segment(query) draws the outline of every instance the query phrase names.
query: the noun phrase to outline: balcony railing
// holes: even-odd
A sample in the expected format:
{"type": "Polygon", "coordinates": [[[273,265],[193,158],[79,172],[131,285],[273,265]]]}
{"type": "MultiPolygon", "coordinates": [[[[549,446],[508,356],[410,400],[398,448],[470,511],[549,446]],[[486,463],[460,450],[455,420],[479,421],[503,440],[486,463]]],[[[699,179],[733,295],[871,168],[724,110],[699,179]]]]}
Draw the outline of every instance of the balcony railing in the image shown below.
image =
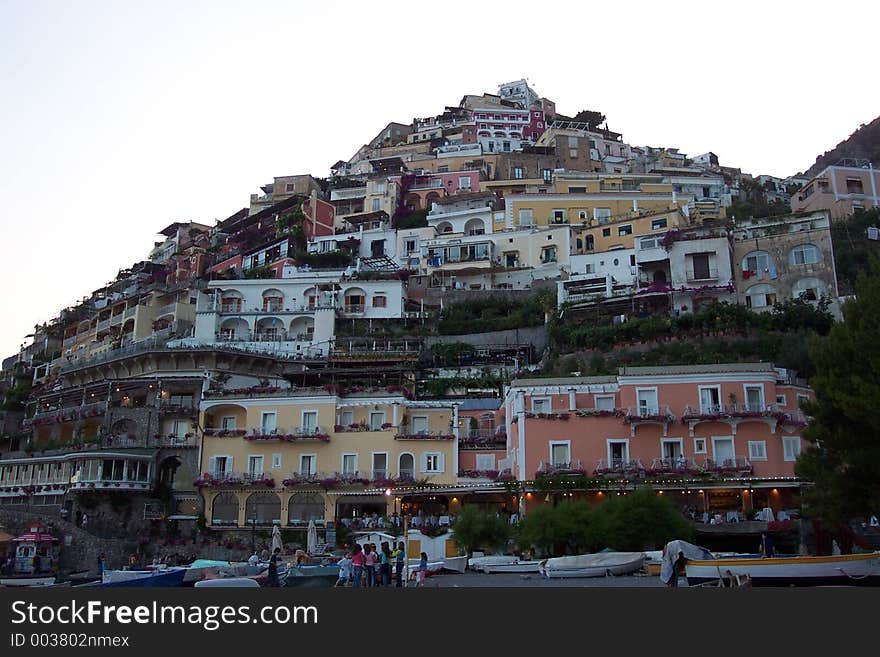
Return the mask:
{"type": "Polygon", "coordinates": [[[110,327],[110,319],[108,319],[98,322],[97,327],[97,331],[101,331],[106,329],[110,327]]]}
{"type": "Polygon", "coordinates": [[[753,467],[748,458],[743,457],[734,457],[725,459],[706,459],[703,466],[706,471],[713,472],[739,472],[752,473],[753,467]]]}
{"type": "Polygon", "coordinates": [[[660,474],[691,473],[699,469],[694,459],[689,459],[683,456],[678,457],[674,457],[656,458],[652,460],[649,473],[656,475],[660,474]]]}
{"type": "Polygon", "coordinates": [[[365,306],[362,304],[356,304],[352,305],[345,305],[342,310],[346,314],[363,314],[365,311],[365,306]]]}
{"type": "Polygon", "coordinates": [[[580,460],[574,460],[569,462],[547,462],[541,461],[535,475],[536,478],[552,476],[571,475],[587,475],[586,470],[584,469],[580,460]]]}
{"type": "Polygon", "coordinates": [[[628,407],[624,420],[631,424],[643,422],[655,422],[668,423],[674,421],[675,417],[672,413],[669,405],[648,405],[650,406],[628,407]]]}
{"type": "Polygon", "coordinates": [[[403,431],[394,436],[395,440],[453,440],[455,436],[450,433],[425,431],[419,432],[414,432],[403,431]]]}
{"type": "Polygon", "coordinates": [[[174,314],[177,305],[177,301],[173,303],[164,305],[156,309],[155,316],[158,317],[169,314],[174,314]]]}
{"type": "Polygon", "coordinates": [[[609,462],[604,459],[597,460],[597,464],[593,474],[600,475],[611,474],[634,475],[638,475],[646,473],[646,469],[640,459],[616,458],[612,458],[609,462]]]}
{"type": "Polygon", "coordinates": [[[133,306],[133,307],[126,309],[123,314],[123,318],[126,319],[133,317],[134,317],[137,311],[137,306],[133,306]]]}
{"type": "Polygon", "coordinates": [[[280,428],[253,428],[250,433],[247,433],[242,436],[245,440],[252,442],[326,442],[330,441],[330,435],[323,428],[316,426],[311,427],[292,427],[287,430],[280,428]]]}
{"type": "Polygon", "coordinates": [[[686,406],[682,419],[686,421],[701,420],[711,421],[716,420],[724,421],[734,419],[762,418],[773,419],[782,424],[799,425],[806,424],[807,418],[800,410],[784,411],[776,404],[751,404],[745,403],[743,404],[686,406]]]}

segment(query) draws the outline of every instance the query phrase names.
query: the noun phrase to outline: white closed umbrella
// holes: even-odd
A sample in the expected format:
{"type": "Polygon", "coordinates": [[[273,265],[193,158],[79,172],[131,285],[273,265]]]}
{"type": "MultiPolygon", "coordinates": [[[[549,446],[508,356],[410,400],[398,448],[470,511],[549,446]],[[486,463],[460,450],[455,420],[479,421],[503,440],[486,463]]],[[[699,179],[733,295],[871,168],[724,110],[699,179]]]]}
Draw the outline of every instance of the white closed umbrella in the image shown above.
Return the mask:
{"type": "Polygon", "coordinates": [[[771,507],[765,507],[763,511],[764,519],[765,522],[772,522],[775,520],[774,513],[771,507]]]}
{"type": "Polygon", "coordinates": [[[283,545],[279,525],[274,525],[272,532],[272,538],[271,545],[273,554],[276,547],[283,551],[283,545]]]}
{"type": "Polygon", "coordinates": [[[316,526],[313,519],[309,521],[307,531],[307,552],[312,555],[317,549],[317,543],[318,543],[316,526]]]}

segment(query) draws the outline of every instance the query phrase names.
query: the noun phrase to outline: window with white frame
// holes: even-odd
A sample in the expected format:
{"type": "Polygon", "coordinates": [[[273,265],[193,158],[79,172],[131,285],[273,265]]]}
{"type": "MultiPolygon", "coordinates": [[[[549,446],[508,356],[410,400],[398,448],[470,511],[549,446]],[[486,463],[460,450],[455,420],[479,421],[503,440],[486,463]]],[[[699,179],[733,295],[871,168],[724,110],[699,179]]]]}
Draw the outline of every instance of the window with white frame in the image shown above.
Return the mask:
{"type": "Polygon", "coordinates": [[[706,438],[694,438],[693,441],[695,454],[707,454],[706,443],[706,438]]]}
{"type": "Polygon", "coordinates": [[[633,231],[632,225],[622,225],[618,227],[618,235],[621,236],[631,235],[633,231]]]}
{"type": "Polygon", "coordinates": [[[490,471],[496,469],[496,458],[494,454],[476,454],[476,469],[480,471],[490,471]]]}
{"type": "Polygon", "coordinates": [[[757,385],[744,385],[745,403],[745,409],[749,411],[762,412],[764,409],[764,399],[763,386],[757,385]]]}
{"type": "Polygon", "coordinates": [[[777,299],[775,287],[769,284],[756,284],[745,290],[746,304],[747,308],[761,308],[773,306],[777,299]]]}
{"type": "Polygon", "coordinates": [[[713,454],[713,458],[718,465],[726,466],[735,465],[735,448],[733,438],[727,437],[712,437],[713,454]]]}
{"type": "Polygon", "coordinates": [[[353,411],[342,411],[340,414],[340,424],[344,427],[348,427],[354,424],[353,411]]]}
{"type": "Polygon", "coordinates": [[[549,446],[550,450],[550,459],[552,465],[558,467],[562,466],[567,467],[570,463],[570,443],[566,441],[567,442],[551,442],[549,446]]]}
{"type": "Polygon", "coordinates": [[[700,410],[702,414],[716,414],[721,412],[721,393],[720,386],[699,386],[700,402],[700,410]]]}
{"type": "Polygon", "coordinates": [[[471,177],[458,177],[458,183],[459,189],[471,189],[471,177]]]}
{"type": "Polygon", "coordinates": [[[439,453],[426,453],[422,455],[422,471],[425,473],[443,473],[443,454],[439,453]]]}
{"type": "Polygon", "coordinates": [[[533,209],[520,209],[518,212],[518,223],[520,227],[531,227],[533,224],[533,209]]]}
{"type": "Polygon", "coordinates": [[[651,229],[654,230],[658,230],[667,228],[667,217],[662,217],[664,218],[660,218],[652,220],[651,229]]]}
{"type": "Polygon", "coordinates": [[[567,211],[564,209],[552,209],[552,223],[559,224],[566,223],[567,219],[567,211]]]}
{"type": "Polygon", "coordinates": [[[274,412],[261,412],[261,434],[270,434],[275,433],[277,428],[276,426],[277,414],[274,412]]]}
{"type": "Polygon", "coordinates": [[[173,421],[172,434],[176,437],[181,438],[185,437],[191,427],[191,420],[184,420],[178,419],[173,421]]]}
{"type": "Polygon", "coordinates": [[[542,398],[532,398],[531,403],[532,409],[532,413],[537,414],[547,414],[551,412],[551,398],[547,397],[542,398]]]}
{"type": "Polygon", "coordinates": [[[418,251],[418,239],[407,239],[404,244],[405,246],[405,253],[410,254],[418,251]]]}
{"type": "Polygon", "coordinates": [[[233,430],[237,428],[237,418],[234,416],[225,416],[221,418],[221,428],[225,430],[233,430]]]}
{"type": "Polygon", "coordinates": [[[318,411],[303,411],[302,416],[302,432],[305,434],[313,434],[317,432],[318,428],[317,422],[318,420],[318,411]]]}
{"type": "Polygon", "coordinates": [[[513,178],[516,179],[523,179],[524,175],[523,174],[523,168],[521,167],[514,167],[513,172],[513,178]]]}
{"type": "Polygon", "coordinates": [[[677,438],[675,439],[661,439],[662,458],[672,463],[672,465],[679,465],[679,461],[683,456],[682,449],[682,440],[677,438]]]}
{"type": "Polygon", "coordinates": [[[358,469],[358,454],[342,454],[342,474],[351,475],[357,473],[358,469]]]}
{"type": "Polygon", "coordinates": [[[802,394],[798,393],[800,394],[797,394],[798,406],[800,407],[801,403],[810,401],[810,399],[809,395],[802,394]]]}
{"type": "Polygon", "coordinates": [[[803,244],[795,247],[789,252],[789,264],[794,266],[799,265],[814,264],[821,261],[821,252],[814,244],[803,244]]]}
{"type": "Polygon", "coordinates": [[[231,456],[223,455],[217,455],[209,459],[209,469],[213,476],[221,475],[232,472],[232,465],[233,459],[231,456]]]}
{"type": "Polygon", "coordinates": [[[798,279],[792,286],[792,298],[796,300],[801,299],[808,301],[817,301],[826,294],[826,286],[819,278],[812,277],[798,279]]]}
{"type": "Polygon", "coordinates": [[[301,475],[307,476],[315,474],[317,469],[316,464],[317,458],[315,454],[302,454],[300,457],[300,466],[299,471],[301,475]]]}
{"type": "Polygon", "coordinates": [[[388,475],[388,453],[372,453],[372,478],[377,479],[386,478],[388,475]]]}
{"type": "Polygon", "coordinates": [[[614,410],[615,406],[615,399],[614,395],[594,395],[595,405],[596,410],[606,410],[610,411],[614,410]]]}
{"type": "Polygon", "coordinates": [[[373,431],[378,431],[382,429],[382,425],[385,421],[385,413],[381,411],[371,411],[370,414],[370,429],[373,431]]]}
{"type": "Polygon", "coordinates": [[[658,414],[658,394],[656,389],[638,389],[637,394],[638,414],[642,417],[658,414]]]}
{"type": "Polygon", "coordinates": [[[800,437],[794,436],[783,436],[782,440],[783,444],[784,461],[796,461],[801,449],[801,444],[800,437]]]}
{"type": "Polygon", "coordinates": [[[411,429],[414,435],[423,434],[428,433],[428,429],[429,425],[427,416],[413,416],[411,419],[411,429]]]}
{"type": "Polygon", "coordinates": [[[753,251],[744,256],[742,263],[742,271],[761,272],[768,271],[773,262],[771,256],[766,251],[753,251]]]}
{"type": "Polygon", "coordinates": [[[766,441],[748,441],[749,459],[753,461],[767,461],[766,446],[766,441]]]}
{"type": "Polygon", "coordinates": [[[629,461],[628,446],[628,441],[624,440],[608,440],[608,463],[611,468],[621,468],[629,461]]]}
{"type": "Polygon", "coordinates": [[[259,477],[263,475],[264,469],[264,457],[261,455],[248,455],[248,474],[252,477],[259,477]]]}
{"type": "Polygon", "coordinates": [[[784,395],[776,395],[776,404],[780,406],[786,406],[787,404],[786,396],[784,395]]]}
{"type": "Polygon", "coordinates": [[[277,453],[272,454],[272,459],[271,463],[272,463],[271,467],[274,469],[280,468],[282,464],[282,455],[277,453]]]}
{"type": "Polygon", "coordinates": [[[594,219],[601,223],[606,223],[610,221],[612,215],[611,208],[594,208],[593,211],[594,219]]]}

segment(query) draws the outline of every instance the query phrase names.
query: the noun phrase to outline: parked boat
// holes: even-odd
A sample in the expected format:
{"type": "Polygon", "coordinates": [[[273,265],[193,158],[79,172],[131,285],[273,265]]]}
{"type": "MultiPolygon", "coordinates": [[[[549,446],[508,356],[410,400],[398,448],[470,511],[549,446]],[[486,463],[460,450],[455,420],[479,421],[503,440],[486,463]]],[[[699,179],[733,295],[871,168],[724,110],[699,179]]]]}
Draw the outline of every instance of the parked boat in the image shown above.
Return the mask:
{"type": "Polygon", "coordinates": [[[686,577],[689,585],[699,585],[707,582],[748,577],[753,586],[810,586],[833,585],[880,585],[880,550],[872,553],[826,556],[802,556],[765,558],[757,556],[711,559],[688,559],[685,564],[686,577]]]}
{"type": "Polygon", "coordinates": [[[82,585],[86,587],[176,587],[182,585],[186,572],[186,568],[176,567],[157,570],[108,570],[104,572],[101,581],[82,585]]]}
{"type": "Polygon", "coordinates": [[[443,569],[460,573],[464,573],[467,567],[468,559],[466,556],[457,556],[455,557],[448,557],[444,558],[443,569]]]}
{"type": "Polygon", "coordinates": [[[286,572],[286,578],[284,586],[291,587],[328,587],[333,586],[338,579],[339,575],[339,567],[334,563],[328,564],[308,564],[290,565],[286,572]]]}
{"type": "Polygon", "coordinates": [[[56,575],[42,577],[36,576],[0,577],[0,586],[12,588],[23,587],[42,587],[51,586],[56,583],[56,575]]]}
{"type": "Polygon", "coordinates": [[[216,574],[222,568],[231,566],[230,562],[225,561],[202,559],[197,559],[187,566],[183,582],[183,586],[188,586],[205,579],[208,574],[216,574]]]}
{"type": "Polygon", "coordinates": [[[491,565],[512,564],[516,563],[521,559],[514,555],[484,555],[486,556],[473,557],[468,560],[468,565],[471,569],[481,571],[484,566],[491,565]]]}
{"type": "Polygon", "coordinates": [[[545,577],[552,578],[596,577],[607,575],[622,575],[630,573],[642,568],[645,558],[644,552],[606,552],[600,553],[571,556],[548,559],[540,562],[540,571],[545,577]]]}
{"type": "Polygon", "coordinates": [[[484,573],[490,574],[501,573],[536,573],[540,572],[542,560],[519,560],[509,563],[492,563],[484,565],[479,569],[484,573]]]}

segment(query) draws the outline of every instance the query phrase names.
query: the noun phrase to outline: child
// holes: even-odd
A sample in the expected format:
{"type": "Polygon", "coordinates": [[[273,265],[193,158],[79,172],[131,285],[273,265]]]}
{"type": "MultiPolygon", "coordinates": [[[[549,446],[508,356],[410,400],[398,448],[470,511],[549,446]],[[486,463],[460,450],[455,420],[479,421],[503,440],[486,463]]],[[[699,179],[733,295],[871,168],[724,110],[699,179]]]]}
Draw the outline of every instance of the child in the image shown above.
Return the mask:
{"type": "Polygon", "coordinates": [[[417,572],[417,586],[423,586],[428,567],[427,553],[423,552],[420,555],[420,559],[417,572]]]}
{"type": "Polygon", "coordinates": [[[337,564],[339,568],[339,577],[334,587],[346,586],[352,575],[352,564],[353,564],[350,553],[346,552],[343,558],[337,564]]]}

